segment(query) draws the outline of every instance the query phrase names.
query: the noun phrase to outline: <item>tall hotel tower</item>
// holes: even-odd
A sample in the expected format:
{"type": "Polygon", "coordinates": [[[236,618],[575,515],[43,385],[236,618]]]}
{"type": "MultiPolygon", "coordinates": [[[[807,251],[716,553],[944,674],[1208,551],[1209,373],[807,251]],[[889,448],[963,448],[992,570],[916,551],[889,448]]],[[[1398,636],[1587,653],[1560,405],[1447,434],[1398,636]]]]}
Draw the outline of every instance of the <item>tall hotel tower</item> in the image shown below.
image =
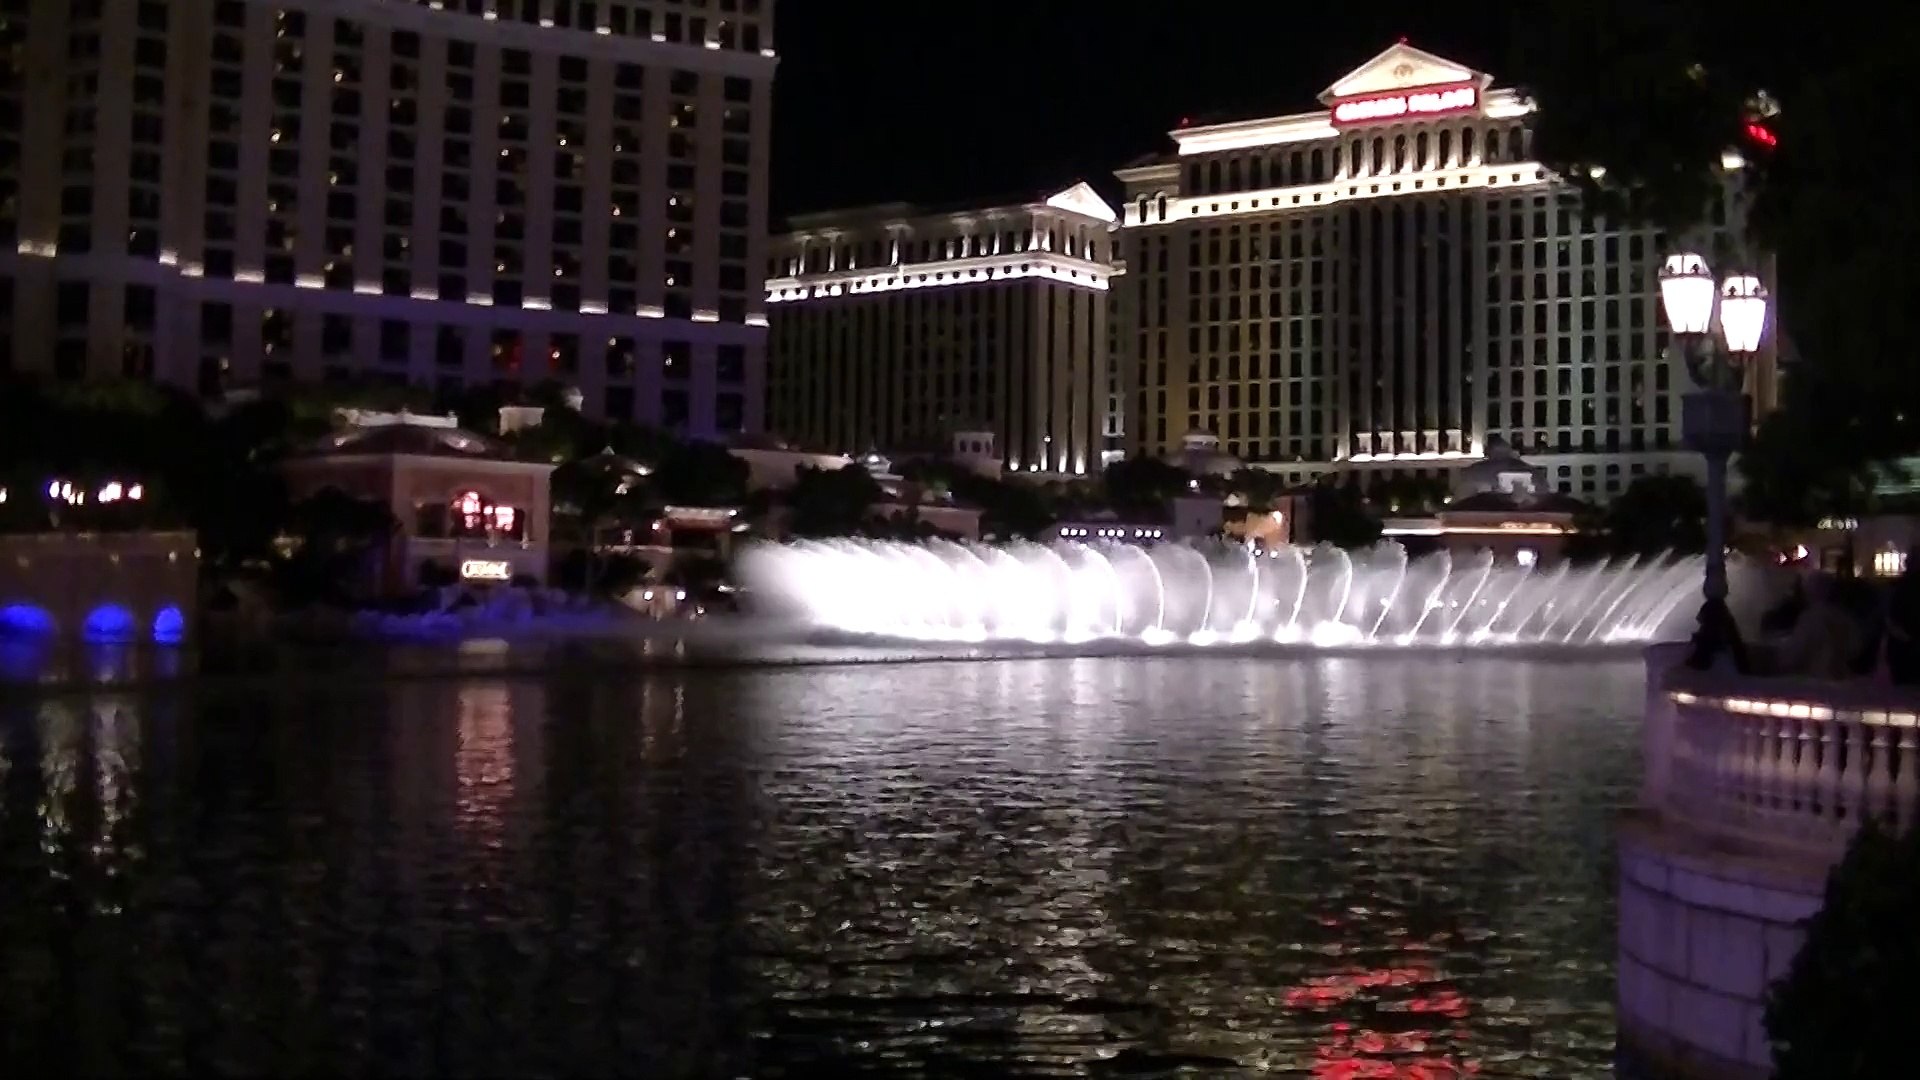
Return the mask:
{"type": "Polygon", "coordinates": [[[587,410],[705,435],[757,429],[762,423],[768,136],[774,68],[771,0],[0,0],[0,367],[68,380],[127,377],[176,383],[209,394],[276,381],[379,380],[452,391],[481,382],[559,378],[582,388],[587,410]]]}
{"type": "MultiPolygon", "coordinates": [[[[1300,480],[1328,470],[1439,474],[1480,455],[1496,435],[1543,467],[1560,492],[1604,500],[1640,474],[1695,471],[1699,458],[1680,449],[1680,396],[1688,387],[1682,365],[1668,354],[1655,277],[1663,242],[1656,232],[1583,221],[1576,193],[1529,158],[1528,103],[1479,73],[1401,42],[1333,84],[1310,113],[1176,130],[1174,153],[1122,169],[1124,275],[1117,291],[1117,362],[1126,384],[1126,429],[1131,446],[1170,451],[1193,429],[1212,433],[1234,455],[1300,480]]],[[[1771,354],[1761,357],[1757,383],[1770,387],[1771,354]]],[[[1731,200],[1713,208],[1721,225],[1731,200]]]]}
{"type": "Polygon", "coordinates": [[[767,288],[773,319],[773,357],[769,383],[769,429],[800,443],[843,452],[945,445],[957,431],[990,435],[996,456],[1014,471],[1055,476],[1099,473],[1105,453],[1120,450],[1118,375],[1110,364],[1108,285],[1115,277],[1115,211],[1086,184],[1029,201],[941,212],[899,204],[795,218],[791,233],[776,238],[767,288]]]}

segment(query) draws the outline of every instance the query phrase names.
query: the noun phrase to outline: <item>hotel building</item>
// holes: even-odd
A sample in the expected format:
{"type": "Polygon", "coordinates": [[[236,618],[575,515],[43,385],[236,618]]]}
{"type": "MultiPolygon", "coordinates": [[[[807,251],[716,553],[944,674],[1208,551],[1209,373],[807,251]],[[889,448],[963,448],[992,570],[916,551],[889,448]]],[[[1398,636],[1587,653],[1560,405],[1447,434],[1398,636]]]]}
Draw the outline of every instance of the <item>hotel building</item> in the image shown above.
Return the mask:
{"type": "Polygon", "coordinates": [[[704,435],[756,430],[762,425],[768,135],[774,67],[771,0],[0,0],[0,368],[70,380],[127,377],[191,386],[205,394],[282,381],[407,381],[450,394],[477,383],[558,378],[582,389],[585,410],[704,435]]]}
{"type": "Polygon", "coordinates": [[[955,431],[988,433],[999,458],[1013,471],[1054,475],[1098,474],[1105,453],[1120,450],[1120,383],[1109,361],[1108,290],[1120,271],[1115,258],[1116,213],[1087,184],[1078,185],[1031,202],[939,212],[898,204],[793,218],[790,233],[775,238],[767,285],[772,324],[768,417],[770,430],[804,445],[845,452],[947,445],[955,431]]]}
{"type": "MultiPolygon", "coordinates": [[[[1300,481],[1329,470],[1439,475],[1480,456],[1495,434],[1545,468],[1554,491],[1594,499],[1608,499],[1638,475],[1698,470],[1700,458],[1680,447],[1680,396],[1690,388],[1681,361],[1668,355],[1655,275],[1665,241],[1656,231],[1584,220],[1576,193],[1529,157],[1528,102],[1483,74],[1401,42],[1328,87],[1316,112],[1175,130],[1175,152],[1123,167],[1122,250],[1128,272],[1116,286],[1116,364],[1127,386],[1125,428],[1129,447],[1173,452],[1191,430],[1212,432],[1232,454],[1300,481]]],[[[1754,366],[1762,408],[1772,392],[1772,345],[1754,366]]],[[[1738,164],[1730,160],[1728,198],[1712,209],[1715,234],[1725,226],[1738,164]]]]}

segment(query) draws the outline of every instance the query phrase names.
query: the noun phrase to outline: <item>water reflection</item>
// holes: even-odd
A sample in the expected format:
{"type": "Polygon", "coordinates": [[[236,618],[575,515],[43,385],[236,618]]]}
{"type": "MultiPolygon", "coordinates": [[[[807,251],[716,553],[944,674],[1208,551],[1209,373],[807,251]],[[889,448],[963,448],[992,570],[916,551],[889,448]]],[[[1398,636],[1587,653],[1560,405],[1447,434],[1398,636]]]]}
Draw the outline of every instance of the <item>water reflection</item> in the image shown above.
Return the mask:
{"type": "Polygon", "coordinates": [[[1125,658],[667,672],[617,681],[559,667],[549,677],[330,682],[290,695],[259,684],[1,703],[0,1052],[82,1073],[626,1074],[660,1076],[1239,1074],[1259,1069],[1327,1077],[1604,1074],[1612,1047],[1607,820],[1631,779],[1634,667],[1405,656],[1361,659],[1125,658]]]}

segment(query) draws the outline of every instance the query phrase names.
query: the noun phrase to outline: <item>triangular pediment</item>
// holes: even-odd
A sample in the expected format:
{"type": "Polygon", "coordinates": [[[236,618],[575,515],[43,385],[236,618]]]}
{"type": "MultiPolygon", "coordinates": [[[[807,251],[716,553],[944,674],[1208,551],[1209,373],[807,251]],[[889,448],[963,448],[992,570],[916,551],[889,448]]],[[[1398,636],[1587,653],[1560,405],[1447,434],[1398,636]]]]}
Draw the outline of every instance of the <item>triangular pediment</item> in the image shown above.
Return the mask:
{"type": "Polygon", "coordinates": [[[1391,46],[1338,80],[1321,95],[1322,102],[1435,85],[1471,83],[1484,87],[1490,78],[1465,66],[1412,46],[1403,41],[1391,46]]]}
{"type": "Polygon", "coordinates": [[[1102,199],[1088,183],[1080,182],[1049,197],[1044,204],[1049,207],[1087,216],[1113,224],[1118,218],[1116,211],[1102,199]]]}

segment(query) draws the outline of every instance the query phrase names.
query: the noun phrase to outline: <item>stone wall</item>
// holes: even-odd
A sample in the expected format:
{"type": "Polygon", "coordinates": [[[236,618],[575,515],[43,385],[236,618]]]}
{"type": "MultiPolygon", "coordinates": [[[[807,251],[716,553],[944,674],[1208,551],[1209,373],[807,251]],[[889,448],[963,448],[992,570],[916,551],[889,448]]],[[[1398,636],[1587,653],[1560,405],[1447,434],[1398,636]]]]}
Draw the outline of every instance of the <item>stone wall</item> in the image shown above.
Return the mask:
{"type": "Polygon", "coordinates": [[[1800,863],[1719,848],[1643,813],[1624,822],[1620,836],[1618,991],[1622,1054],[1654,1068],[1658,1075],[1713,1080],[1761,1080],[1771,1074],[1771,1050],[1762,1022],[1767,988],[1787,971],[1803,940],[1803,922],[1820,907],[1825,871],[1824,863],[1800,863]]]}
{"type": "Polygon", "coordinates": [[[194,621],[198,579],[198,553],[194,533],[182,532],[81,533],[51,532],[0,536],[0,610],[37,612],[46,632],[58,640],[74,640],[88,634],[88,623],[112,614],[114,641],[150,641],[155,635],[155,619],[165,610],[178,620],[178,635],[190,634],[194,621]]]}

